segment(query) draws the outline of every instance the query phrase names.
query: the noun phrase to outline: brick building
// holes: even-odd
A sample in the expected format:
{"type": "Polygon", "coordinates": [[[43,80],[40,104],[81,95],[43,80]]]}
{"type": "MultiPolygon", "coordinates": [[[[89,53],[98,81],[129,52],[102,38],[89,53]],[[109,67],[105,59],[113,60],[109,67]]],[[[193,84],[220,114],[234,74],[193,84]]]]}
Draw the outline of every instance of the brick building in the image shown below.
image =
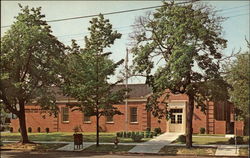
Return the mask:
{"type": "MultiPolygon", "coordinates": [[[[165,132],[172,132],[185,133],[186,125],[186,108],[188,101],[188,96],[181,94],[175,95],[171,94],[168,100],[170,109],[172,113],[171,119],[167,120],[165,119],[159,120],[153,117],[150,113],[145,110],[145,106],[147,98],[151,93],[151,89],[145,84],[132,84],[127,86],[130,90],[128,99],[127,114],[128,122],[125,121],[126,116],[125,109],[126,111],[125,103],[114,105],[125,115],[116,115],[113,117],[100,117],[100,130],[104,132],[110,132],[125,131],[126,129],[129,131],[143,131],[147,128],[153,129],[159,127],[165,132]]],[[[60,110],[57,117],[51,116],[44,111],[39,108],[41,107],[30,104],[25,106],[27,128],[31,127],[33,132],[38,132],[38,128],[40,128],[42,133],[48,127],[50,132],[73,132],[73,128],[77,126],[84,132],[94,132],[96,129],[95,117],[86,117],[81,111],[73,111],[66,105],[78,102],[73,98],[68,98],[62,95],[58,91],[57,100],[57,104],[60,110]]],[[[219,134],[234,133],[234,124],[233,105],[228,102],[221,102],[215,103],[211,102],[207,102],[208,111],[205,114],[196,108],[194,109],[193,124],[193,133],[199,133],[201,128],[205,128],[207,134],[219,134]]],[[[14,132],[18,132],[19,127],[19,123],[18,119],[11,119],[11,126],[14,132]]],[[[236,122],[238,136],[243,134],[243,122],[236,122]]],[[[124,85],[120,85],[116,88],[118,88],[124,85]]]]}

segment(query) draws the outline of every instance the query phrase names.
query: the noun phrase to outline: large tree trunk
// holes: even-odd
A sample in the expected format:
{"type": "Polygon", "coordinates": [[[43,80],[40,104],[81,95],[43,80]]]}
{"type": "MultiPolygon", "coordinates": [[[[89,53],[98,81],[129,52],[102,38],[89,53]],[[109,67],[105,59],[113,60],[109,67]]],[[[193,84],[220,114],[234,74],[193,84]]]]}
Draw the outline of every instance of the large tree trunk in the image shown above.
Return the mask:
{"type": "Polygon", "coordinates": [[[193,131],[192,124],[193,115],[194,105],[194,96],[192,95],[188,95],[189,99],[187,110],[187,121],[186,126],[187,124],[186,133],[187,133],[186,140],[186,146],[187,148],[191,148],[192,146],[192,135],[193,131]]]}
{"type": "Polygon", "coordinates": [[[99,117],[100,116],[96,115],[96,145],[98,148],[99,144],[99,117]]]}
{"type": "Polygon", "coordinates": [[[24,102],[20,101],[19,102],[20,110],[19,114],[18,118],[19,116],[19,121],[21,136],[21,142],[22,144],[29,143],[30,143],[28,139],[27,131],[26,126],[25,111],[24,102]]]}

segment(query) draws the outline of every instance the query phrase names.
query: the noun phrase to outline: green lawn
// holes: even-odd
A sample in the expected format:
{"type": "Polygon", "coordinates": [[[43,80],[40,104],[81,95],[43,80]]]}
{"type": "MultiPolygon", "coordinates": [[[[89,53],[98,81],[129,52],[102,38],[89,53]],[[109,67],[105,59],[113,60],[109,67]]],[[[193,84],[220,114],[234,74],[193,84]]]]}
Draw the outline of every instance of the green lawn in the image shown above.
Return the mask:
{"type": "Polygon", "coordinates": [[[185,147],[178,147],[170,146],[167,146],[163,147],[160,151],[160,153],[170,155],[196,155],[194,156],[201,155],[214,155],[216,151],[216,148],[199,147],[194,147],[190,149],[188,149],[185,147]]]}
{"type": "Polygon", "coordinates": [[[239,153],[240,151],[240,156],[249,156],[249,148],[240,148],[239,153]]]}
{"type": "MultiPolygon", "coordinates": [[[[230,139],[228,138],[218,137],[214,137],[214,135],[211,136],[213,137],[207,137],[209,136],[204,137],[200,136],[201,137],[195,137],[191,138],[193,139],[193,144],[205,145],[216,144],[229,144],[228,140],[230,139]]],[[[245,136],[243,137],[244,143],[242,144],[248,144],[248,140],[247,140],[249,136],[245,136]]],[[[182,144],[186,144],[181,142],[180,142],[176,140],[171,143],[182,144]]]]}
{"type": "MultiPolygon", "coordinates": [[[[49,134],[43,133],[29,133],[28,135],[30,140],[33,141],[73,141],[73,134],[75,133],[69,132],[57,132],[53,133],[47,133],[49,134]]],[[[20,139],[20,133],[1,133],[1,140],[4,141],[9,140],[15,141],[19,141],[20,139]]],[[[100,142],[107,142],[111,143],[114,142],[116,135],[116,133],[100,133],[100,142]]],[[[83,140],[86,142],[94,142],[96,141],[96,137],[95,133],[83,133],[83,140]]],[[[131,138],[118,138],[120,142],[132,143],[133,142],[131,138]]],[[[142,142],[150,140],[152,138],[144,138],[143,137],[142,142]]]]}
{"type": "MultiPolygon", "coordinates": [[[[217,137],[219,138],[211,137],[195,137],[191,138],[193,139],[193,144],[205,145],[206,144],[228,144],[228,139],[230,138],[225,138],[217,137]]],[[[171,143],[180,144],[186,144],[181,142],[180,142],[176,140],[171,143]]]]}
{"type": "Polygon", "coordinates": [[[25,150],[40,151],[48,151],[55,150],[68,144],[53,144],[55,143],[51,144],[52,143],[48,144],[24,144],[24,145],[20,143],[10,143],[8,144],[3,144],[5,145],[1,146],[1,149],[5,149],[20,150],[25,150]]]}
{"type": "Polygon", "coordinates": [[[118,145],[118,148],[114,148],[114,145],[101,145],[98,147],[95,146],[97,145],[93,145],[83,150],[83,152],[125,152],[125,153],[134,147],[134,145],[118,145]]]}

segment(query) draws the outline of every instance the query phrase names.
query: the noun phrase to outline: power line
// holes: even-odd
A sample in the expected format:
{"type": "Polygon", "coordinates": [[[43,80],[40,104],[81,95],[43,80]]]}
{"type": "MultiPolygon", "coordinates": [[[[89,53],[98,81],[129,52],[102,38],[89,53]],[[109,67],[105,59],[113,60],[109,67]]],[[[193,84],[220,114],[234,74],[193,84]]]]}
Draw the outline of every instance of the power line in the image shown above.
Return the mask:
{"type": "MultiPolygon", "coordinates": [[[[158,6],[147,7],[134,9],[125,10],[112,12],[107,13],[103,13],[102,15],[106,15],[119,14],[129,12],[131,12],[143,10],[152,9],[162,7],[162,5],[158,5],[158,6]]],[[[80,19],[94,17],[101,15],[99,14],[95,14],[91,15],[81,16],[76,17],[66,18],[51,20],[46,21],[49,22],[51,23],[54,22],[66,21],[69,20],[80,19]]],[[[177,5],[182,4],[189,3],[191,2],[181,2],[179,3],[174,4],[177,5]]],[[[2,26],[1,28],[9,27],[12,25],[8,25],[6,26],[2,26]]]]}

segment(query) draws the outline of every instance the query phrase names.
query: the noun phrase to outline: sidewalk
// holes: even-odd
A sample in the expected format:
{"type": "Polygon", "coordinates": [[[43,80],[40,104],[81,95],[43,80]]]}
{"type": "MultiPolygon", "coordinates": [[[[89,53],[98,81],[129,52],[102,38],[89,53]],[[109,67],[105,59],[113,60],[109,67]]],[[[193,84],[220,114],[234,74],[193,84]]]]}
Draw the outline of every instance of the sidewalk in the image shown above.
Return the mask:
{"type": "Polygon", "coordinates": [[[215,155],[216,156],[239,156],[239,146],[237,146],[237,150],[235,145],[219,145],[217,148],[215,155]]]}
{"type": "Polygon", "coordinates": [[[158,153],[162,147],[169,144],[176,139],[177,139],[180,134],[181,133],[165,133],[161,135],[146,142],[139,144],[141,145],[136,145],[136,146],[127,152],[131,153],[158,153]]]}

